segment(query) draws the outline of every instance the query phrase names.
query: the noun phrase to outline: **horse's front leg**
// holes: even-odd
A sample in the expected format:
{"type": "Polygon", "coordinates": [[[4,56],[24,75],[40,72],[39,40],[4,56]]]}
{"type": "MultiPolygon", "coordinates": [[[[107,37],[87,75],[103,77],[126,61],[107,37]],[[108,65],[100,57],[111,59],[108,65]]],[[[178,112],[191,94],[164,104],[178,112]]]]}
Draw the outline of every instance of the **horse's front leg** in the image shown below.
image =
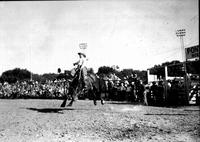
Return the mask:
{"type": "MultiPolygon", "coordinates": [[[[71,87],[68,93],[65,97],[63,102],[62,103],[60,107],[65,107],[66,105],[66,103],[69,98],[69,96],[72,96],[69,94],[73,93],[73,89],[72,91],[71,87]]],[[[72,106],[73,102],[71,100],[70,103],[66,106],[72,106]]],[[[73,100],[73,95],[72,98],[73,100]]]]}
{"type": "Polygon", "coordinates": [[[60,107],[65,107],[66,105],[66,103],[68,99],[68,95],[65,94],[64,97],[64,99],[60,107]]]}
{"type": "Polygon", "coordinates": [[[67,100],[67,98],[65,98],[60,107],[65,107],[67,100]]]}
{"type": "Polygon", "coordinates": [[[71,100],[69,104],[66,106],[72,106],[74,101],[75,101],[75,96],[76,98],[75,94],[76,96],[76,91],[72,93],[74,94],[71,96],[71,100]]]}
{"type": "Polygon", "coordinates": [[[71,100],[69,104],[66,106],[72,106],[74,101],[76,100],[77,94],[79,90],[78,89],[77,87],[76,89],[72,91],[71,100]]]}

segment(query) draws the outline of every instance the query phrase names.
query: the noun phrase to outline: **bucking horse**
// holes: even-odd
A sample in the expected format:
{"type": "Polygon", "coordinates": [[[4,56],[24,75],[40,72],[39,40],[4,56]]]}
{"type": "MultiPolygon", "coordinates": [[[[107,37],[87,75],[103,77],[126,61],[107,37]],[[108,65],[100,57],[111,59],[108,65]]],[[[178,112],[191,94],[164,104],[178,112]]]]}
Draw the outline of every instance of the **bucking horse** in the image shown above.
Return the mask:
{"type": "Polygon", "coordinates": [[[69,90],[63,101],[61,105],[61,107],[65,107],[67,100],[70,100],[69,104],[66,106],[72,106],[74,101],[76,101],[79,95],[85,93],[83,94],[88,93],[93,99],[94,105],[97,105],[97,99],[99,99],[100,98],[102,106],[104,104],[104,100],[101,94],[105,89],[106,88],[105,85],[106,85],[105,82],[94,73],[87,73],[86,77],[85,78],[85,84],[86,88],[84,90],[83,88],[83,84],[81,80],[81,75],[80,70],[76,71],[73,69],[71,74],[74,74],[70,77],[72,77],[71,81],[69,81],[69,90]]]}

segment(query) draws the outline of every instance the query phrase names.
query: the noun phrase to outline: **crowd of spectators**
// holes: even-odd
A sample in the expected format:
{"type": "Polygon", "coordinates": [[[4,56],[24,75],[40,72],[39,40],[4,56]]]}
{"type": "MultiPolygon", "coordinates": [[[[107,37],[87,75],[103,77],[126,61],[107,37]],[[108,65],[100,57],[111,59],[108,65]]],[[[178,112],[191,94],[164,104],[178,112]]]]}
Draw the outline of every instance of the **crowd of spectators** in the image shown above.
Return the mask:
{"type": "MultiPolygon", "coordinates": [[[[123,79],[120,79],[115,76],[104,77],[104,82],[105,81],[107,85],[107,89],[103,92],[106,100],[119,101],[124,101],[139,102],[143,103],[147,105],[160,105],[158,106],[167,105],[178,105],[185,104],[188,99],[186,94],[185,96],[185,91],[184,82],[179,80],[173,80],[167,82],[167,86],[165,86],[163,81],[153,82],[149,84],[144,85],[143,82],[136,77],[132,76],[128,77],[124,77],[123,79]]],[[[20,98],[26,99],[28,98],[51,99],[62,99],[68,92],[69,84],[62,79],[58,80],[52,81],[47,81],[44,83],[40,83],[36,81],[26,81],[18,82],[10,84],[6,82],[0,84],[0,98],[5,98],[5,99],[9,98],[13,99],[20,98]]],[[[84,99],[89,96],[85,95],[80,99],[84,99]]],[[[195,96],[194,90],[191,97],[195,96]]],[[[196,92],[200,92],[199,91],[196,86],[196,92]]]]}
{"type": "Polygon", "coordinates": [[[143,102],[143,95],[145,87],[141,79],[140,81],[136,76],[133,75],[125,77],[122,79],[117,78],[115,75],[110,75],[104,80],[108,83],[107,84],[108,87],[106,92],[104,92],[106,95],[106,99],[116,101],[124,101],[139,102],[143,102]]]}
{"type": "Polygon", "coordinates": [[[2,83],[0,83],[0,98],[13,98],[11,99],[20,98],[62,98],[64,94],[65,93],[63,92],[68,90],[64,89],[64,85],[66,86],[68,85],[65,85],[63,80],[58,80],[54,81],[47,81],[44,83],[40,83],[36,81],[26,81],[18,82],[10,84],[6,82],[2,83]]]}
{"type": "MultiPolygon", "coordinates": [[[[65,97],[65,96],[68,92],[69,84],[65,81],[61,79],[62,80],[48,81],[44,82],[46,83],[40,83],[36,81],[23,81],[9,84],[8,82],[0,83],[0,98],[8,99],[8,98],[12,99],[21,98],[27,99],[28,98],[43,98],[41,99],[50,98],[56,98],[56,99],[65,97]]],[[[124,79],[120,79],[115,76],[110,75],[106,78],[104,78],[105,80],[103,81],[107,82],[107,88],[105,92],[103,93],[106,93],[106,99],[110,100],[123,101],[142,101],[143,99],[144,86],[141,81],[137,80],[136,78],[130,77],[124,77],[124,79]]],[[[88,97],[87,95],[86,96],[82,96],[81,100],[86,98],[84,97],[88,97]]]]}
{"type": "Polygon", "coordinates": [[[153,82],[150,84],[145,86],[144,98],[144,102],[148,105],[157,105],[161,106],[165,105],[166,106],[171,105],[175,106],[176,105],[187,105],[192,97],[194,93],[197,101],[198,101],[199,93],[198,95],[199,89],[199,84],[195,84],[194,86],[189,85],[188,88],[188,92],[186,91],[186,87],[184,81],[179,79],[172,79],[174,80],[169,80],[167,81],[167,85],[164,84],[164,81],[153,82]],[[189,97],[188,99],[188,95],[189,93],[189,97]],[[196,89],[193,89],[194,88],[196,89]]]}

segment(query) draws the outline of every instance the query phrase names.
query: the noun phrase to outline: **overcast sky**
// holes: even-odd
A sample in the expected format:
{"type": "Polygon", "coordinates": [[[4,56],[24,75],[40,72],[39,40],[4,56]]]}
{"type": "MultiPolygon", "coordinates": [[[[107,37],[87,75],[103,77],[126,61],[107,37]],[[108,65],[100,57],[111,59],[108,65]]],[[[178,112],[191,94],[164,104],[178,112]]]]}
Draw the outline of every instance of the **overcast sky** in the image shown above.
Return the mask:
{"type": "Polygon", "coordinates": [[[86,52],[88,59],[87,67],[92,67],[95,71],[101,66],[108,66],[117,65],[122,69],[129,68],[143,70],[152,67],[156,64],[160,64],[167,61],[178,60],[182,60],[181,54],[180,41],[176,36],[175,31],[184,28],[186,29],[186,35],[184,38],[185,47],[199,44],[199,27],[198,0],[133,0],[135,1],[127,0],[112,0],[108,1],[39,1],[29,2],[22,1],[14,2],[0,2],[0,75],[3,71],[17,67],[30,70],[34,73],[42,74],[45,73],[56,73],[58,68],[69,70],[73,68],[73,63],[78,59],[79,43],[87,43],[88,46],[86,52]]]}

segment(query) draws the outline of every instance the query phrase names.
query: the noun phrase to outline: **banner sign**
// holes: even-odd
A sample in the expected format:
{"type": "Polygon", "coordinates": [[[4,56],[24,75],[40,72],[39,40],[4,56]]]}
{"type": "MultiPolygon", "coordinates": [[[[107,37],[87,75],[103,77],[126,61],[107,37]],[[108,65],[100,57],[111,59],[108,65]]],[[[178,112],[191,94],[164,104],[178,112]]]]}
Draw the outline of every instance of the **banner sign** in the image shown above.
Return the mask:
{"type": "Polygon", "coordinates": [[[193,46],[191,47],[185,48],[186,58],[186,60],[191,59],[199,59],[199,54],[200,50],[199,49],[199,45],[195,46],[193,46]]]}

